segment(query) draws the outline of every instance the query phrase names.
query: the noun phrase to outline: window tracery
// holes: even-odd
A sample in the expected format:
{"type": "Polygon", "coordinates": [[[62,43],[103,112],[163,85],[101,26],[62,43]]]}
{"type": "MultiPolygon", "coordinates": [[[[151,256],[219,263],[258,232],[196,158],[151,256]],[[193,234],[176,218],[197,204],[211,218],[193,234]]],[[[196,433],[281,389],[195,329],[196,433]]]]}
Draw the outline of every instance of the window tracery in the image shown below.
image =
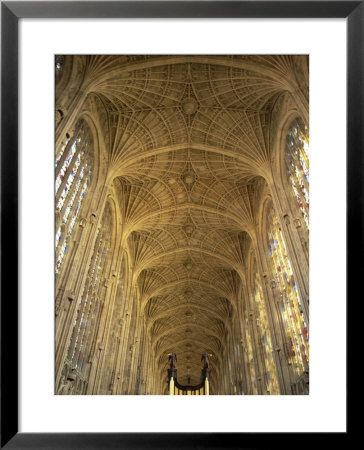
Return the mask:
{"type": "Polygon", "coordinates": [[[56,214],[59,214],[61,220],[56,231],[56,259],[55,270],[56,276],[60,272],[61,266],[68,249],[68,243],[73,231],[76,220],[79,214],[91,180],[93,164],[93,150],[91,143],[90,131],[84,123],[80,128],[74,139],[68,138],[61,148],[56,158],[55,164],[56,176],[55,188],[56,200],[56,214]]]}
{"type": "MultiPolygon", "coordinates": [[[[213,345],[216,358],[212,360],[213,393],[227,394],[239,392],[238,381],[243,384],[241,391],[250,394],[265,393],[265,388],[274,393],[271,364],[277,363],[280,384],[286,394],[292,377],[291,370],[278,364],[281,356],[276,339],[280,342],[282,321],[274,306],[264,295],[274,298],[254,269],[246,272],[245,257],[250,249],[238,232],[246,225],[261,231],[258,214],[263,195],[264,171],[252,169],[271,154],[273,162],[277,159],[266,138],[269,131],[281,133],[272,127],[280,117],[269,121],[269,113],[292,107],[283,94],[278,100],[275,82],[263,80],[268,89],[260,89],[262,76],[239,68],[236,60],[228,65],[172,61],[167,58],[165,67],[140,56],[117,60],[92,55],[83,61],[66,56],[64,65],[56,68],[57,95],[56,126],[63,120],[59,134],[69,127],[65,122],[73,111],[87,111],[94,117],[98,135],[106,141],[100,150],[100,172],[97,189],[92,189],[92,210],[99,218],[111,174],[119,175],[114,185],[117,225],[114,232],[119,248],[112,272],[105,267],[113,252],[109,250],[102,256],[103,227],[99,229],[95,244],[96,221],[85,229],[78,249],[65,245],[86,221],[84,194],[90,196],[90,186],[83,168],[84,154],[78,159],[85,137],[79,142],[69,138],[56,158],[57,196],[55,206],[60,208],[57,215],[56,244],[66,246],[57,295],[62,309],[57,317],[60,355],[58,365],[62,368],[65,346],[73,364],[92,388],[87,393],[104,394],[141,393],[146,371],[147,392],[161,393],[165,384],[165,349],[174,341],[179,358],[179,374],[186,374],[182,356],[187,349],[192,353],[202,345],[213,345]],[[104,79],[84,101],[68,103],[84,71],[91,78],[104,79]],[[185,128],[186,107],[192,88],[202,109],[199,116],[185,128]],[[184,333],[174,326],[180,319],[199,326],[193,328],[193,340],[185,346],[184,333]],[[130,254],[122,286],[119,282],[121,254],[130,254]],[[156,338],[149,342],[148,330],[154,330],[162,317],[169,326],[155,332],[156,338]],[[250,280],[242,289],[233,275],[238,266],[243,278],[250,280]],[[125,66],[136,58],[144,67],[126,72],[125,66]],[[77,269],[77,284],[72,274],[67,278],[70,258],[73,272],[77,269]],[[191,236],[185,231],[189,217],[194,229],[191,236]],[[102,356],[96,364],[87,364],[95,353],[102,356]],[[266,332],[267,317],[272,328],[271,335],[266,332]],[[142,237],[128,240],[128,232],[142,237]],[[144,311],[143,306],[149,295],[153,295],[144,311]],[[239,315],[246,302],[247,311],[239,315]],[[106,285],[113,286],[105,295],[106,285]],[[176,115],[172,114],[171,105],[176,109],[176,115]],[[215,329],[215,317],[220,319],[215,329]]],[[[285,191],[277,188],[278,202],[290,197],[292,213],[296,206],[289,182],[284,178],[285,191]]],[[[280,168],[272,167],[273,176],[285,175],[285,156],[280,154],[280,168]]],[[[277,73],[293,65],[280,56],[277,73]]],[[[294,235],[296,241],[307,233],[303,225],[294,235]]],[[[266,60],[262,68],[265,75],[267,63],[274,67],[274,61],[266,60]]],[[[262,268],[271,261],[260,255],[262,268]]],[[[286,129],[281,150],[285,150],[286,129]]],[[[301,214],[296,208],[295,220],[301,214]]]]}
{"type": "Polygon", "coordinates": [[[279,222],[272,205],[268,213],[268,246],[271,257],[271,263],[275,286],[279,293],[279,306],[286,339],[284,343],[284,353],[289,363],[293,368],[295,374],[300,375],[308,367],[309,355],[308,328],[304,319],[302,307],[296,284],[294,278],[291,264],[288,255],[284,239],[279,222]]]}
{"type": "Polygon", "coordinates": [[[67,137],[62,146],[56,158],[55,162],[55,166],[57,169],[58,163],[59,165],[61,159],[68,144],[71,138],[72,137],[68,136],[67,137]]]}
{"type": "Polygon", "coordinates": [[[253,295],[259,323],[260,339],[262,343],[265,371],[264,377],[266,382],[267,391],[273,395],[277,395],[280,393],[279,388],[274,358],[273,353],[273,349],[268,320],[259,273],[255,272],[254,288],[253,295]]]}
{"type": "Polygon", "coordinates": [[[92,342],[95,337],[94,334],[97,330],[96,322],[98,322],[98,318],[102,311],[103,289],[106,285],[105,282],[106,272],[110,255],[112,223],[109,204],[106,206],[102,222],[98,229],[86,279],[78,305],[78,313],[73,325],[73,329],[68,350],[67,358],[71,367],[79,372],[81,376],[85,373],[86,366],[91,350],[92,342]]]}
{"type": "Polygon", "coordinates": [[[248,359],[248,372],[250,375],[252,386],[252,390],[251,394],[256,395],[258,394],[257,377],[255,367],[254,357],[253,353],[252,340],[251,332],[248,319],[246,319],[246,348],[248,359]]]}
{"type": "Polygon", "coordinates": [[[309,228],[309,205],[310,201],[309,196],[309,161],[308,154],[309,146],[308,129],[301,119],[295,119],[288,129],[286,140],[285,158],[288,180],[292,188],[294,196],[308,230],[309,228]]]}

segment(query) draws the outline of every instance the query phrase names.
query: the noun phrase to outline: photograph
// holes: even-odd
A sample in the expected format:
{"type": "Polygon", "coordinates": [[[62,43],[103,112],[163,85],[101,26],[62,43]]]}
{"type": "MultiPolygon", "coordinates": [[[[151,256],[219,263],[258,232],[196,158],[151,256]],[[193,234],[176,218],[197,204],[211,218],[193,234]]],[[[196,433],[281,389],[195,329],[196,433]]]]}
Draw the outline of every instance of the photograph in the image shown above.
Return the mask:
{"type": "Polygon", "coordinates": [[[364,1],[167,0],[61,1],[1,0],[1,252],[1,394],[0,447],[6,449],[206,449],[250,449],[301,446],[337,444],[350,448],[349,387],[349,300],[357,301],[357,282],[363,271],[359,250],[363,228],[363,40],[364,1]],[[195,396],[184,400],[179,395],[195,396]]]}
{"type": "Polygon", "coordinates": [[[309,54],[137,54],[56,54],[54,58],[55,86],[55,106],[54,297],[55,326],[54,395],[309,395],[309,166],[309,54]]]}

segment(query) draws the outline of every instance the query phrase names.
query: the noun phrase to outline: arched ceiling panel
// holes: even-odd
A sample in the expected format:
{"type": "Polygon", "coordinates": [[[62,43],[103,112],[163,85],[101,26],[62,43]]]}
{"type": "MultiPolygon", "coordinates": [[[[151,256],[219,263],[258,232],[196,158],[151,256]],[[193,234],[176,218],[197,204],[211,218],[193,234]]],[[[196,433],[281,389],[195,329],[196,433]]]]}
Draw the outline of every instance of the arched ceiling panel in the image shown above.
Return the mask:
{"type": "Polygon", "coordinates": [[[245,282],[245,265],[252,244],[249,234],[254,232],[259,195],[266,178],[270,177],[271,149],[269,144],[273,107],[280,96],[299,91],[298,80],[304,79],[304,56],[265,55],[229,56],[202,55],[100,56],[81,56],[84,72],[83,88],[88,94],[87,106],[96,114],[109,154],[108,162],[110,177],[119,207],[123,231],[122,242],[129,248],[134,278],[140,297],[141,309],[162,376],[168,365],[168,352],[177,352],[180,381],[190,379],[198,384],[201,365],[200,354],[206,351],[212,354],[211,365],[217,374],[222,369],[223,351],[231,331],[232,316],[236,313],[241,284],[245,282]]]}

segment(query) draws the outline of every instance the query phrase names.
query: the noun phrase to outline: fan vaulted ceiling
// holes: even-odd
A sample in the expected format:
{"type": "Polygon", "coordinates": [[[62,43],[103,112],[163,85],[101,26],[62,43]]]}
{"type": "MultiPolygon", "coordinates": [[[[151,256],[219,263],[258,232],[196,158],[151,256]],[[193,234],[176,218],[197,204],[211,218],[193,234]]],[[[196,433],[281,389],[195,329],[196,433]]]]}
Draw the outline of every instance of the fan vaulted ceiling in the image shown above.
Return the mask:
{"type": "Polygon", "coordinates": [[[255,198],[264,178],[270,177],[271,154],[270,135],[274,106],[280,96],[295,95],[304,110],[308,98],[299,82],[302,71],[302,56],[157,56],[85,56],[78,59],[79,70],[84,74],[83,86],[88,95],[85,107],[97,112],[109,158],[107,162],[110,178],[117,196],[123,223],[123,237],[130,250],[134,274],[134,282],[140,292],[140,305],[162,377],[167,375],[168,353],[174,351],[178,356],[177,366],[180,383],[198,383],[201,366],[200,356],[206,351],[210,353],[212,370],[220,371],[226,337],[231,331],[231,318],[237,311],[237,294],[245,278],[245,262],[254,225],[255,198]]]}

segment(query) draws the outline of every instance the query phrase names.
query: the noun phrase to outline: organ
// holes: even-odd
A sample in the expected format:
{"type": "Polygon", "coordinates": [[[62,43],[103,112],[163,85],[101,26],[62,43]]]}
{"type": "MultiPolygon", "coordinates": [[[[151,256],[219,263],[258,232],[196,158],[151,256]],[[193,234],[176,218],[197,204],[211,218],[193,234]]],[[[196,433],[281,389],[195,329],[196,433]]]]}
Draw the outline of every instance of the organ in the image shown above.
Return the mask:
{"type": "Polygon", "coordinates": [[[178,382],[177,375],[177,370],[175,366],[175,362],[177,361],[176,353],[172,353],[169,357],[170,365],[170,369],[168,369],[168,375],[169,395],[209,395],[209,375],[210,371],[209,364],[209,357],[207,353],[204,353],[201,357],[201,361],[203,361],[203,368],[201,371],[201,382],[196,385],[182,385],[178,382]]]}

